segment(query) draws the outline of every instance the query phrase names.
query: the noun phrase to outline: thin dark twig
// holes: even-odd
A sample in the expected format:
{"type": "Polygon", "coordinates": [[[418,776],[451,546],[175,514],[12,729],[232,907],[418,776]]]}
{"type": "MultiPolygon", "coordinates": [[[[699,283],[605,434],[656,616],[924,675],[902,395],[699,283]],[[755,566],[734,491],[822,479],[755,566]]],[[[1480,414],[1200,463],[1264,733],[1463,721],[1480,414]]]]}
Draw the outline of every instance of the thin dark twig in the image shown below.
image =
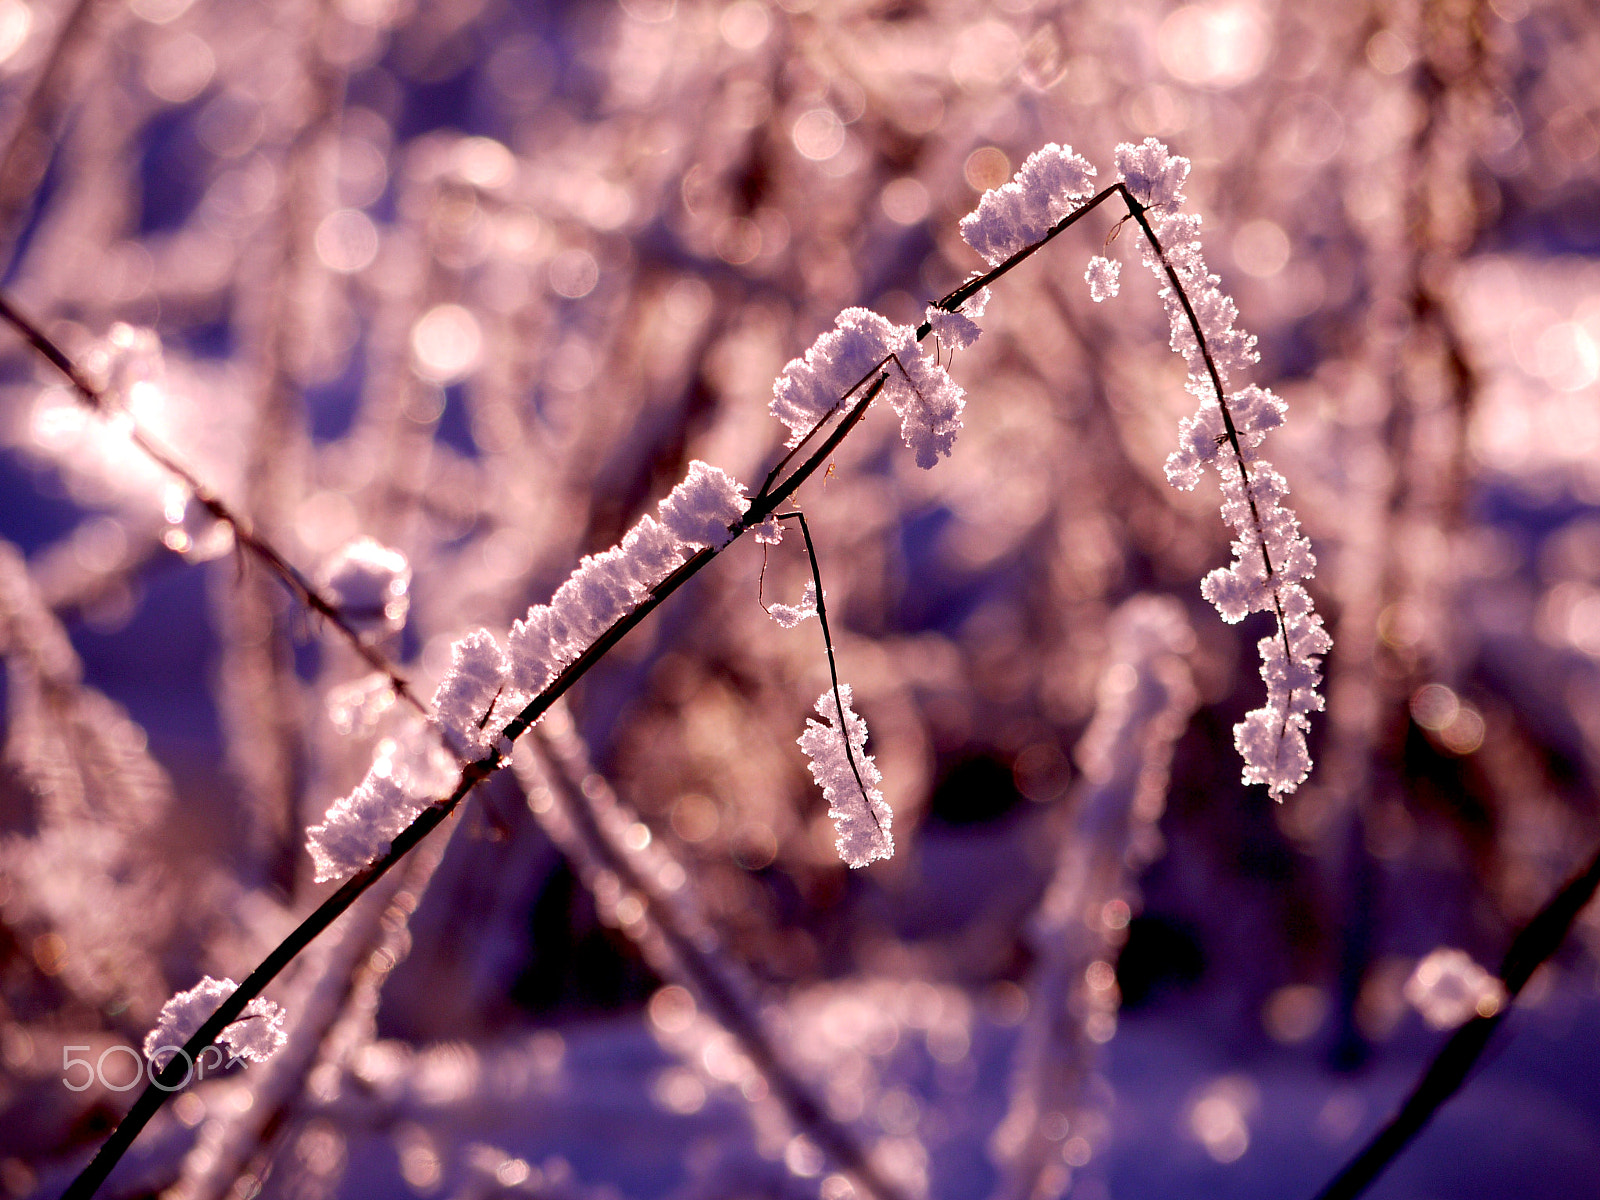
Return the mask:
{"type": "MultiPolygon", "coordinates": [[[[1084,217],[1113,195],[1121,194],[1131,202],[1124,185],[1119,182],[1103,190],[1079,208],[1066,215],[1054,225],[1037,241],[1022,248],[989,270],[965,282],[937,303],[936,307],[952,313],[979,291],[1003,276],[1084,217]]],[[[925,322],[918,330],[917,336],[920,341],[931,329],[931,324],[925,322]]]]}
{"type": "Polygon", "coordinates": [[[1353,1200],[1364,1192],[1421,1131],[1445,1102],[1458,1091],[1534,971],[1558,949],[1576,920],[1600,887],[1600,849],[1581,872],[1564,885],[1542,908],[1512,942],[1501,964],[1500,978],[1506,990],[1506,1002],[1490,1017],[1475,1017],[1455,1032],[1440,1050],[1395,1114],[1316,1196],[1316,1200],[1353,1200]]]}
{"type": "MultiPolygon", "coordinates": [[[[1261,551],[1266,578],[1271,583],[1276,573],[1272,561],[1243,450],[1219,373],[1200,322],[1176,269],[1147,219],[1145,206],[1136,199],[1122,181],[1111,190],[1120,190],[1131,216],[1137,223],[1157,256],[1172,287],[1180,302],[1202,355],[1223,419],[1226,438],[1233,452],[1241,477],[1241,487],[1247,502],[1261,551]]],[[[1271,588],[1275,614],[1287,661],[1293,662],[1294,658],[1278,587],[1274,584],[1271,588]]],[[[1288,730],[1292,709],[1286,704],[1279,746],[1288,730]]]]}
{"type": "MultiPolygon", "coordinates": [[[[965,282],[937,302],[934,306],[952,313],[979,291],[1003,276],[1120,190],[1126,195],[1123,185],[1117,184],[1107,188],[1056,223],[1036,242],[1023,248],[989,270],[965,282]]],[[[891,354],[881,359],[826,413],[806,433],[774,466],[758,495],[764,495],[785,466],[838,411],[842,404],[895,356],[891,354]]],[[[915,331],[916,340],[920,342],[932,331],[931,322],[923,322],[915,331]]]]}
{"type": "MultiPolygon", "coordinates": [[[[302,605],[326,619],[369,666],[385,676],[391,689],[424,717],[428,707],[415,695],[401,671],[351,625],[339,607],[322,595],[300,571],[213,492],[165,446],[134,422],[125,410],[118,415],[129,422],[129,439],[149,458],[180,481],[212,518],[229,527],[237,544],[261,561],[286,585],[302,605]]],[[[0,293],[0,319],[13,327],[26,342],[64,376],[88,407],[105,415],[113,412],[112,398],[90,381],[80,367],[31,320],[24,315],[0,293]]]]}
{"type": "Polygon", "coordinates": [[[882,824],[877,815],[856,761],[850,739],[840,688],[833,643],[825,609],[824,592],[818,561],[809,527],[803,512],[797,511],[774,515],[779,519],[797,519],[800,525],[812,572],[817,614],[824,639],[831,679],[831,688],[838,716],[840,734],[844,744],[847,759],[867,810],[881,834],[882,824]]]}

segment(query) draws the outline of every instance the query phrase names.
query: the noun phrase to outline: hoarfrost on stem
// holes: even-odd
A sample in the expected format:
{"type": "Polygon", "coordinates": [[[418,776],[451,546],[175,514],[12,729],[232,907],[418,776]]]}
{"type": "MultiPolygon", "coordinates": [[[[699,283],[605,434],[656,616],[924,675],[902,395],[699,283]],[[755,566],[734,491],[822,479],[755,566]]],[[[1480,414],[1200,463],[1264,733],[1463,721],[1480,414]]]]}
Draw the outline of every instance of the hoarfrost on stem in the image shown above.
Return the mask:
{"type": "Polygon", "coordinates": [[[722,549],[733,537],[732,527],[750,506],[740,487],[725,471],[698,460],[691,462],[687,476],[659,506],[661,523],[682,544],[722,549]]]}
{"type": "Polygon", "coordinates": [[[400,736],[385,738],[379,743],[372,765],[360,784],[330,807],[321,824],[309,828],[307,848],[314,861],[316,882],[340,879],[359,871],[384,853],[392,841],[432,800],[445,794],[458,777],[458,764],[440,743],[435,729],[418,721],[408,725],[400,736]]]}
{"type": "MultiPolygon", "coordinates": [[[[1256,363],[1255,338],[1234,326],[1237,308],[1208,269],[1198,240],[1199,218],[1177,212],[1191,164],[1153,138],[1117,147],[1116,161],[1123,183],[1141,206],[1156,244],[1144,246],[1143,260],[1163,285],[1161,295],[1169,318],[1172,347],[1188,364],[1190,391],[1201,401],[1198,410],[1179,424],[1179,445],[1166,462],[1167,479],[1180,489],[1194,488],[1207,465],[1218,471],[1222,495],[1222,515],[1235,532],[1233,564],[1207,574],[1201,589],[1227,622],[1236,622],[1257,610],[1275,613],[1278,631],[1258,643],[1268,702],[1235,727],[1235,745],[1244,760],[1243,781],[1264,784],[1276,798],[1292,791],[1307,777],[1311,764],[1306,743],[1310,713],[1322,709],[1320,659],[1332,644],[1302,583],[1313,575],[1316,560],[1292,510],[1282,503],[1288,492],[1286,480],[1256,453],[1267,431],[1283,423],[1284,403],[1269,391],[1250,384],[1229,393],[1229,380],[1256,363]]],[[[1090,288],[1095,290],[1098,259],[1089,269],[1090,288]]]]}
{"type": "Polygon", "coordinates": [[[850,685],[840,684],[837,692],[824,690],[814,707],[827,724],[811,719],[797,742],[811,760],[809,767],[815,781],[822,789],[838,834],[836,847],[842,859],[853,868],[864,867],[874,860],[893,856],[892,811],[876,786],[882,778],[873,758],[864,751],[868,731],[864,720],[853,711],[850,685]],[[840,725],[841,708],[844,720],[843,730],[840,725]]]}
{"type": "Polygon", "coordinates": [[[823,332],[803,356],[789,361],[775,382],[770,411],[792,431],[786,444],[794,448],[817,423],[840,406],[843,399],[890,355],[916,354],[915,329],[893,323],[873,311],[853,306],[839,313],[833,329],[823,332]]]}
{"type": "Polygon", "coordinates": [[[485,752],[493,743],[503,722],[492,721],[497,702],[504,693],[509,670],[507,657],[490,630],[480,628],[470,632],[452,644],[452,663],[433,696],[432,713],[455,746],[485,752]]]}
{"type": "Polygon", "coordinates": [[[1077,201],[1092,194],[1095,168],[1068,147],[1050,143],[1028,157],[1011,182],[985,193],[977,210],[962,219],[960,227],[963,238],[993,266],[1029,245],[1042,239],[1050,227],[1074,210],[1077,201]]]}
{"type": "MultiPolygon", "coordinates": [[[[819,422],[835,411],[860,383],[880,367],[888,371],[883,395],[901,418],[901,436],[922,468],[932,468],[941,455],[948,456],[962,425],[964,394],[942,365],[921,354],[914,326],[896,324],[865,308],[847,308],[838,315],[834,328],[821,334],[803,356],[790,361],[775,382],[771,412],[792,431],[786,445],[796,447],[819,422]]],[[[979,329],[967,315],[945,312],[935,323],[959,346],[971,345],[979,329]]]]}
{"type": "MultiPolygon", "coordinates": [[[[145,1055],[160,1068],[196,1033],[204,1022],[238,986],[231,978],[219,980],[207,975],[191,989],[177,993],[162,1006],[157,1024],[146,1037],[143,1046],[145,1055]]],[[[286,1015],[280,1006],[262,997],[255,997],[244,1009],[239,1019],[224,1028],[218,1039],[235,1057],[263,1063],[288,1041],[283,1026],[286,1015]]]]}

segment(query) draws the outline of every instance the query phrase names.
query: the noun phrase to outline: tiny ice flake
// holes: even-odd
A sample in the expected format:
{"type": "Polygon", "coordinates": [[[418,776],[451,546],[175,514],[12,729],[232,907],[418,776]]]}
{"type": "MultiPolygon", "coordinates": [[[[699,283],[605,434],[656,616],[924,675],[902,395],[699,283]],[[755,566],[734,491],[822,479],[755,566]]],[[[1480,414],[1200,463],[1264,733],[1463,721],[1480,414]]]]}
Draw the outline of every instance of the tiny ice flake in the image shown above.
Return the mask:
{"type": "Polygon", "coordinates": [[[835,846],[841,857],[852,868],[864,867],[874,860],[893,856],[892,812],[876,786],[882,778],[873,758],[864,751],[868,731],[864,720],[853,711],[851,687],[840,684],[837,702],[833,690],[824,691],[814,707],[828,724],[809,719],[798,743],[810,759],[812,777],[822,789],[838,834],[835,846]],[[846,751],[846,736],[860,776],[859,784],[846,751]],[[845,729],[840,729],[839,710],[842,705],[845,729]]]}
{"type": "Polygon", "coordinates": [[[1101,256],[1091,258],[1086,274],[1092,300],[1098,303],[1117,296],[1119,288],[1120,263],[1101,256]]]}
{"type": "Polygon", "coordinates": [[[783,528],[780,522],[773,516],[769,514],[759,525],[755,526],[753,531],[755,540],[759,543],[767,545],[777,545],[781,543],[783,536],[783,528]]]}
{"type": "Polygon", "coordinates": [[[808,581],[805,585],[800,603],[796,605],[772,604],[767,609],[768,614],[783,628],[792,629],[805,620],[818,615],[815,581],[808,581]]]}
{"type": "MultiPolygon", "coordinates": [[[[207,975],[194,988],[176,993],[162,1008],[156,1025],[147,1036],[143,1045],[145,1056],[161,1068],[187,1043],[227,997],[237,990],[237,984],[231,979],[218,980],[207,975]]],[[[287,1042],[283,1027],[285,1014],[279,1005],[258,996],[247,1004],[237,1020],[224,1027],[217,1040],[228,1047],[234,1057],[263,1063],[287,1042]]]]}

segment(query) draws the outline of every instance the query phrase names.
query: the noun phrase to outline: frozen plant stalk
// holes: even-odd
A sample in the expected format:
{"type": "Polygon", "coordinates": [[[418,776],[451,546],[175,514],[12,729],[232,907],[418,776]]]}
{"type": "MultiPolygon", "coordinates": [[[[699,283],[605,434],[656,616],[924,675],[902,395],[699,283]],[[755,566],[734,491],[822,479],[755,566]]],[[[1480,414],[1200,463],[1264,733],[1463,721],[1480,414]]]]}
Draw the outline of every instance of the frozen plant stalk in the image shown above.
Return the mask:
{"type": "MultiPolygon", "coordinates": [[[[1234,327],[1237,309],[1206,265],[1198,238],[1200,217],[1179,212],[1190,163],[1153,139],[1117,147],[1117,167],[1135,215],[1146,235],[1143,259],[1164,285],[1161,294],[1171,325],[1171,345],[1189,367],[1189,390],[1201,400],[1197,412],[1180,423],[1180,442],[1164,467],[1169,481],[1181,489],[1193,489],[1208,464],[1219,473],[1223,514],[1235,532],[1233,564],[1210,572],[1201,590],[1230,624],[1260,610],[1276,615],[1275,634],[1258,641],[1268,701],[1235,727],[1235,743],[1244,760],[1243,781],[1265,784],[1276,799],[1292,791],[1307,777],[1311,764],[1306,744],[1310,713],[1322,709],[1320,659],[1332,643],[1302,583],[1311,577],[1317,562],[1292,510],[1282,502],[1289,490],[1283,477],[1256,451],[1267,431],[1283,423],[1285,403],[1271,392],[1248,383],[1230,392],[1231,383],[1258,361],[1254,337],[1234,327]]],[[[1103,299],[1107,271],[1091,269],[1091,285],[1096,300],[1103,299]]]]}

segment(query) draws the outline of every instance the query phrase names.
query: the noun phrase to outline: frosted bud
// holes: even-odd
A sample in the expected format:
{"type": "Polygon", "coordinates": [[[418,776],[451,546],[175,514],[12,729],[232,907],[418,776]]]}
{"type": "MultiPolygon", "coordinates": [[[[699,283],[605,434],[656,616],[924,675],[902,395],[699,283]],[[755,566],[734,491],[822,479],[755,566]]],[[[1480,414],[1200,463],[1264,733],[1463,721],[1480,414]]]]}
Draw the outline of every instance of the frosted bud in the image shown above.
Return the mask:
{"type": "Polygon", "coordinates": [[[1422,959],[1405,985],[1403,992],[1405,1000],[1418,1010],[1430,1026],[1436,1029],[1454,1028],[1475,1017],[1490,1017],[1499,1012],[1506,1004],[1507,994],[1504,984],[1460,949],[1438,948],[1422,959]]]}
{"type": "Polygon", "coordinates": [[[399,630],[404,624],[409,609],[410,565],[403,553],[383,546],[369,536],[361,536],[348,543],[332,555],[318,576],[321,586],[346,620],[360,631],[389,633],[399,630]]]}

